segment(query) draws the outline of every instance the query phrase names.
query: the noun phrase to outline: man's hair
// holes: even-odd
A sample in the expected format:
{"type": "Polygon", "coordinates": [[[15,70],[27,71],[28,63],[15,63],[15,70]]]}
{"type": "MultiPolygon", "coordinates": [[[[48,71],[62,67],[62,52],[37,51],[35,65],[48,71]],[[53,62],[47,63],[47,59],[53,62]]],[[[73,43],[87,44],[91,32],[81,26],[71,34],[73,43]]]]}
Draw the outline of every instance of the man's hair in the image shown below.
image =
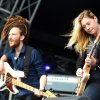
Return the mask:
{"type": "Polygon", "coordinates": [[[19,16],[11,16],[9,17],[8,17],[2,32],[1,33],[1,40],[5,40],[3,39],[7,38],[9,32],[11,28],[16,27],[18,27],[21,31],[21,35],[24,35],[25,37],[24,41],[25,43],[29,35],[29,26],[25,19],[23,17],[19,16]]]}

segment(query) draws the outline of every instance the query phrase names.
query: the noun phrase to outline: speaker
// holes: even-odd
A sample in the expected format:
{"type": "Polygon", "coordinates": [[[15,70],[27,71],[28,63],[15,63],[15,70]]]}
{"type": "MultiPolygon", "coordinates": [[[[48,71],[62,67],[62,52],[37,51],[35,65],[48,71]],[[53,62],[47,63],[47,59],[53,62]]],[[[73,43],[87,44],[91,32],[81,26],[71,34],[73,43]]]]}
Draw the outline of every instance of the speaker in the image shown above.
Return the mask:
{"type": "Polygon", "coordinates": [[[52,88],[53,91],[64,92],[76,93],[75,92],[75,90],[77,86],[78,82],[78,78],[76,76],[66,75],[50,74],[48,74],[47,79],[47,84],[45,88],[45,90],[48,90],[52,88]]]}
{"type": "Polygon", "coordinates": [[[91,100],[87,97],[83,96],[71,96],[67,97],[60,97],[50,98],[46,98],[43,100],[91,100]]]}

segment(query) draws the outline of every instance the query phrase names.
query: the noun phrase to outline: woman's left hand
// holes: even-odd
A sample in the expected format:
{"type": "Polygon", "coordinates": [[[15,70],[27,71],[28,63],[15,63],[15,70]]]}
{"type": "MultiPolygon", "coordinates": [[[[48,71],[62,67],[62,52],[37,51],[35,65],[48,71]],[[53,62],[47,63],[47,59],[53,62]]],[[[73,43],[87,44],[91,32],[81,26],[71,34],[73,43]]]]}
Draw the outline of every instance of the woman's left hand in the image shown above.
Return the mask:
{"type": "Polygon", "coordinates": [[[92,55],[91,58],[89,54],[87,54],[87,56],[85,60],[85,62],[88,66],[95,67],[96,65],[96,60],[92,55]]]}

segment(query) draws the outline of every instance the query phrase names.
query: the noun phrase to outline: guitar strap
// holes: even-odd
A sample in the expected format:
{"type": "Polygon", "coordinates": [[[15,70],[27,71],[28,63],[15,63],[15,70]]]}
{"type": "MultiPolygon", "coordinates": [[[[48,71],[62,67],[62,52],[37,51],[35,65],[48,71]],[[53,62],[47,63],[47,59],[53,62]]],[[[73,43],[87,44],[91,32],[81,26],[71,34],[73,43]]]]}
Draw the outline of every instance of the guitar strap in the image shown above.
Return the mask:
{"type": "Polygon", "coordinates": [[[26,50],[23,63],[24,67],[24,68],[25,77],[27,77],[27,76],[29,72],[29,66],[31,58],[32,47],[28,46],[27,45],[26,50]]]}

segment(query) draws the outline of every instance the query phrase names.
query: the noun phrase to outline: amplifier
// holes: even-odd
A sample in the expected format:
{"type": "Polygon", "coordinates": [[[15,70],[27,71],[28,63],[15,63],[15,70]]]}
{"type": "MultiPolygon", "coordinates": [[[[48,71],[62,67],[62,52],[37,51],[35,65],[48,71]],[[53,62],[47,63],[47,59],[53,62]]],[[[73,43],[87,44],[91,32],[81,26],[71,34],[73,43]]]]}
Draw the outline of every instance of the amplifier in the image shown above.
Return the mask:
{"type": "Polygon", "coordinates": [[[61,97],[49,98],[43,99],[46,100],[90,100],[90,98],[85,96],[72,96],[68,97],[61,97]]]}
{"type": "Polygon", "coordinates": [[[51,89],[54,91],[65,92],[71,92],[75,93],[75,89],[77,88],[78,80],[78,78],[76,76],[64,75],[53,74],[49,74],[47,77],[47,84],[45,88],[46,90],[51,89]]]}

